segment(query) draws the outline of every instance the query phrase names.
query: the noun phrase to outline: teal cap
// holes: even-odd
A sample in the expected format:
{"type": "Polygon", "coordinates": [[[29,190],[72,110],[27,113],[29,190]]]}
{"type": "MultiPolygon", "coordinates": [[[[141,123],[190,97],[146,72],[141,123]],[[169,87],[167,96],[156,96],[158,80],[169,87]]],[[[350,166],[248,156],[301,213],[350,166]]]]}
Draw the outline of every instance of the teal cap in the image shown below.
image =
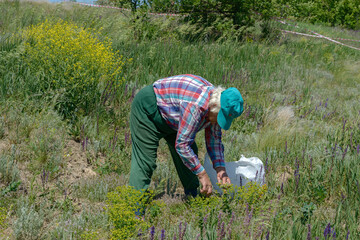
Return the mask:
{"type": "Polygon", "coordinates": [[[243,99],[238,89],[237,89],[233,87],[227,89],[221,93],[220,102],[220,110],[217,117],[217,121],[221,128],[225,130],[228,130],[233,120],[234,119],[240,116],[243,112],[243,99]]]}

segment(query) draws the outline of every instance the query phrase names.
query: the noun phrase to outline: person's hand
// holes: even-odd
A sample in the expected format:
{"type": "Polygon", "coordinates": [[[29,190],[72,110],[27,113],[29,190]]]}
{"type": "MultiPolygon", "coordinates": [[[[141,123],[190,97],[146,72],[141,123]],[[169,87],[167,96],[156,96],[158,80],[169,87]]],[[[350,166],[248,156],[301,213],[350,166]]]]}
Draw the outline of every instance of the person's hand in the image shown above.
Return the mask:
{"type": "Polygon", "coordinates": [[[212,193],[212,185],[210,180],[205,170],[204,170],[197,175],[200,183],[201,184],[201,188],[200,193],[206,196],[210,196],[212,193]]]}
{"type": "Polygon", "coordinates": [[[219,184],[231,184],[231,181],[226,172],[226,171],[225,167],[218,167],[215,169],[217,173],[217,180],[219,184]]]}

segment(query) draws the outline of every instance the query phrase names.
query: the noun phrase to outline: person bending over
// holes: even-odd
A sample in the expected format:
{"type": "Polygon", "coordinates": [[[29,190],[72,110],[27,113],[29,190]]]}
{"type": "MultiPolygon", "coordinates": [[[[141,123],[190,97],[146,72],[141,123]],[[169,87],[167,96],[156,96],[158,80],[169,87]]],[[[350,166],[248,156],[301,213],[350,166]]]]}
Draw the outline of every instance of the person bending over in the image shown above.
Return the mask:
{"type": "Polygon", "coordinates": [[[156,168],[157,150],[160,139],[165,138],[174,163],[186,195],[196,196],[200,181],[201,185],[200,193],[209,196],[212,192],[212,185],[208,176],[198,157],[198,150],[195,140],[196,134],[204,128],[206,148],[217,174],[217,179],[220,184],[231,183],[225,168],[224,155],[224,149],[221,139],[222,129],[228,130],[234,118],[239,117],[243,111],[243,100],[239,91],[233,87],[225,90],[220,87],[215,87],[205,79],[199,76],[187,74],[164,78],[156,81],[151,85],[147,86],[138,92],[132,103],[130,117],[130,125],[132,144],[131,166],[129,184],[138,190],[146,190],[149,186],[153,172],[156,168]]]}

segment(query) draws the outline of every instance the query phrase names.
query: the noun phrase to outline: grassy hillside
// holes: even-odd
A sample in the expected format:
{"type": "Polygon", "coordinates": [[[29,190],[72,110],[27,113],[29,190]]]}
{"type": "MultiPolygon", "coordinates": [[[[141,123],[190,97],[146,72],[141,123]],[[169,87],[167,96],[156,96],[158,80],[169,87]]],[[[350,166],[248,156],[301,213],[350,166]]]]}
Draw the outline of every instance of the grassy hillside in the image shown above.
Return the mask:
{"type": "MultiPolygon", "coordinates": [[[[15,1],[0,1],[0,8],[0,230],[0,239],[106,239],[127,234],[126,229],[142,227],[142,235],[133,238],[151,239],[235,239],[358,239],[360,235],[360,123],[360,52],[325,40],[281,34],[270,41],[218,42],[189,42],[174,36],[190,26],[179,24],[176,19],[167,17],[154,17],[149,25],[134,25],[130,15],[113,9],[91,8],[67,4],[32,3],[15,1]],[[233,195],[184,201],[182,189],[165,142],[161,142],[158,152],[158,166],[151,186],[158,198],[148,206],[144,221],[129,218],[127,226],[121,217],[127,217],[124,199],[129,190],[115,187],[127,185],[130,163],[131,142],[128,118],[131,102],[138,89],[160,78],[185,73],[200,75],[214,84],[226,87],[238,87],[245,101],[245,111],[223,135],[226,161],[237,161],[241,155],[259,157],[266,164],[266,187],[252,186],[233,195]],[[163,32],[158,35],[153,26],[157,26],[163,32]]],[[[314,30],[326,36],[360,39],[360,32],[300,23],[300,27],[314,30]]],[[[202,131],[196,138],[202,160],[205,152],[204,135],[202,131]]],[[[275,22],[272,30],[294,29],[275,22]]],[[[360,47],[355,41],[352,46],[360,47]]]]}

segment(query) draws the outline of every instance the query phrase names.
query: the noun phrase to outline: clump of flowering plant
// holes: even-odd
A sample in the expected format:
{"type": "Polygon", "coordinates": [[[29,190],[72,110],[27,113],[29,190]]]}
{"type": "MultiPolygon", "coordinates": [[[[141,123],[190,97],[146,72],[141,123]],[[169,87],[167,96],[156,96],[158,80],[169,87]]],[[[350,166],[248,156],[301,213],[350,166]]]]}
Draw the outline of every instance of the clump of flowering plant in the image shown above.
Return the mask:
{"type": "Polygon", "coordinates": [[[110,221],[111,221],[113,226],[112,235],[112,239],[129,239],[137,235],[141,235],[141,232],[146,232],[150,225],[150,224],[142,219],[145,209],[149,206],[151,201],[152,201],[153,195],[151,191],[140,191],[136,190],[132,187],[126,186],[118,186],[114,192],[108,193],[107,206],[110,221]]]}
{"type": "Polygon", "coordinates": [[[62,115],[66,117],[70,117],[75,113],[82,112],[87,113],[93,109],[94,105],[101,97],[101,91],[98,86],[105,86],[110,84],[114,87],[119,87],[123,80],[121,73],[124,62],[118,52],[114,51],[111,46],[112,42],[107,38],[100,40],[101,34],[92,29],[85,29],[74,24],[63,21],[53,23],[49,21],[44,22],[30,27],[23,31],[22,35],[25,40],[25,48],[23,58],[28,70],[35,78],[34,82],[28,83],[30,91],[42,94],[50,92],[48,90],[55,92],[51,97],[56,98],[56,104],[57,108],[62,115]]]}

